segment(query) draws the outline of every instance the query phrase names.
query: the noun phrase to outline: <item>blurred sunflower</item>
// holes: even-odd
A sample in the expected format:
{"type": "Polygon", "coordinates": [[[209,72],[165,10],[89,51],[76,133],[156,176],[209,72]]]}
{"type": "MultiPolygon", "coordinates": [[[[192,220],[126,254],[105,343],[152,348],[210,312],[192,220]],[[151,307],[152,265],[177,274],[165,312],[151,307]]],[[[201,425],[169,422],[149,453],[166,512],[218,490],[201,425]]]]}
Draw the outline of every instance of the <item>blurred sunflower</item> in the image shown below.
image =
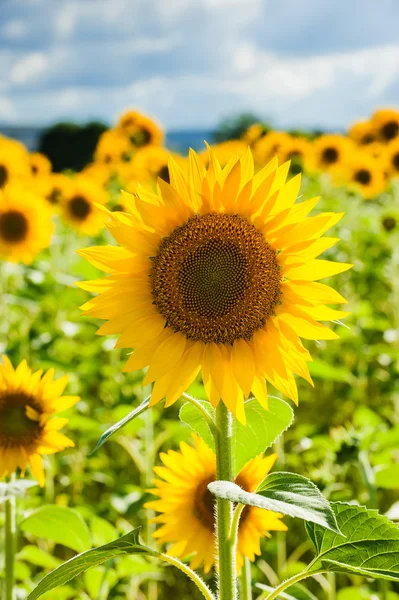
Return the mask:
{"type": "Polygon", "coordinates": [[[140,183],[144,183],[148,181],[156,182],[158,178],[160,178],[168,183],[170,182],[168,163],[169,157],[172,155],[178,164],[183,168],[185,164],[185,160],[181,155],[172,154],[166,149],[159,146],[146,146],[136,152],[132,160],[131,167],[132,165],[131,173],[140,183]]]}
{"type": "Polygon", "coordinates": [[[350,160],[355,150],[353,142],[350,139],[338,134],[331,134],[329,135],[323,135],[314,140],[313,145],[313,169],[324,171],[324,170],[331,171],[341,169],[344,164],[350,160]]]}
{"type": "Polygon", "coordinates": [[[384,142],[389,142],[399,137],[399,112],[394,109],[380,109],[374,113],[371,119],[371,123],[376,136],[377,137],[384,142]]]}
{"type": "Polygon", "coordinates": [[[68,190],[71,186],[71,178],[61,173],[51,173],[46,176],[34,177],[30,185],[31,189],[46,200],[51,205],[59,205],[64,197],[66,196],[68,190]]]}
{"type": "Polygon", "coordinates": [[[255,123],[249,127],[243,135],[242,138],[245,143],[252,147],[253,145],[266,135],[268,130],[263,124],[259,123],[255,123]]]}
{"type": "MultiPolygon", "coordinates": [[[[233,157],[242,156],[244,155],[248,148],[247,144],[240,140],[229,140],[212,146],[212,153],[223,169],[227,164],[233,157]]],[[[208,167],[209,165],[209,153],[207,150],[203,150],[203,151],[199,153],[199,156],[205,166],[208,167]]]]}
{"type": "Polygon", "coordinates": [[[25,154],[17,147],[7,142],[0,143],[0,190],[5,188],[5,186],[16,181],[30,177],[31,172],[27,153],[25,154]]]}
{"type": "Polygon", "coordinates": [[[370,121],[358,121],[353,123],[348,132],[348,136],[356,143],[360,145],[367,145],[375,141],[376,137],[375,136],[374,129],[370,121]]]}
{"type": "Polygon", "coordinates": [[[107,202],[108,196],[103,187],[95,181],[84,175],[79,175],[71,180],[71,184],[61,201],[62,215],[65,221],[71,224],[77,230],[81,233],[89,235],[95,235],[103,228],[105,218],[103,212],[95,204],[103,205],[107,202]]]}
{"type": "Polygon", "coordinates": [[[111,129],[102,133],[98,141],[94,155],[95,161],[107,165],[121,161],[129,161],[132,154],[132,147],[128,139],[119,130],[111,129]]]}
{"type": "Polygon", "coordinates": [[[293,174],[303,173],[305,166],[311,161],[313,154],[311,143],[306,139],[302,137],[292,136],[289,143],[283,144],[279,153],[279,157],[281,162],[291,161],[290,172],[293,174]]]}
{"type": "Polygon", "coordinates": [[[251,392],[267,408],[266,380],[296,402],[298,398],[294,372],[311,382],[306,363],[312,358],[299,339],[334,339],[339,336],[318,321],[337,320],[347,314],[324,305],[346,302],[336,291],[315,281],[348,270],[351,265],[314,259],[337,242],[337,238],[318,239],[341,218],[343,214],[325,213],[306,218],[319,199],[295,204],[301,180],[299,175],[286,183],[289,163],[277,168],[277,160],[273,160],[255,176],[252,155],[249,149],[243,158],[233,157],[223,170],[210,148],[210,167],[206,169],[196,153],[190,152],[188,174],[184,173],[172,158],[169,162],[170,184],[158,179],[158,195],[138,187],[134,196],[125,195],[129,213],[109,213],[108,228],[121,247],[108,246],[89,248],[79,252],[90,261],[111,275],[103,279],[79,284],[83,288],[101,294],[82,307],[86,314],[108,320],[98,331],[98,335],[121,334],[117,348],[136,348],[124,370],[131,371],[150,365],[144,383],[154,382],[151,405],[166,397],[166,407],[174,403],[192,382],[200,370],[209,399],[215,407],[221,399],[241,421],[245,421],[244,400],[251,392]]]}
{"type": "MultiPolygon", "coordinates": [[[[193,435],[195,449],[184,442],[180,443],[180,452],[171,450],[166,453],[161,453],[160,457],[165,466],[153,468],[155,472],[161,479],[154,479],[155,489],[150,491],[160,498],[145,505],[161,514],[153,520],[162,525],[154,534],[160,544],[173,544],[168,550],[169,555],[180,557],[193,555],[190,567],[195,569],[203,564],[205,572],[209,572],[214,563],[216,553],[215,536],[215,500],[207,486],[216,479],[216,459],[214,453],[198,435],[193,435]]],[[[281,520],[282,514],[248,506],[243,511],[240,519],[237,549],[237,571],[240,572],[246,556],[253,562],[256,555],[261,555],[260,542],[263,537],[268,536],[270,531],[286,531],[287,527],[281,520]]],[[[234,482],[248,492],[254,492],[268,474],[276,459],[276,454],[267,457],[259,456],[249,461],[243,468],[234,482]]]]}
{"type": "Polygon", "coordinates": [[[388,172],[391,177],[399,177],[399,139],[391,142],[386,146],[386,151],[385,156],[387,168],[388,172]]]}
{"type": "Polygon", "coordinates": [[[73,442],[58,431],[67,424],[68,419],[62,418],[51,418],[57,413],[61,412],[74,405],[80,398],[75,396],[67,396],[61,397],[68,380],[68,375],[54,381],[54,369],[49,370],[42,378],[43,371],[32,372],[24,359],[15,370],[8,358],[3,356],[4,364],[0,364],[0,477],[14,473],[19,468],[23,475],[29,463],[33,475],[38,481],[40,485],[44,486],[44,470],[42,456],[58,452],[68,447],[74,447],[73,442]]]}
{"type": "Polygon", "coordinates": [[[10,261],[16,262],[20,261],[26,264],[31,262],[36,255],[43,249],[49,246],[53,228],[50,210],[44,199],[36,194],[30,189],[17,184],[9,184],[4,190],[0,190],[0,256],[10,261]]]}
{"type": "Polygon", "coordinates": [[[140,148],[149,145],[162,145],[164,135],[158,124],[152,119],[136,111],[131,110],[126,112],[121,116],[117,125],[118,129],[126,135],[134,147],[140,148]]]}
{"type": "Polygon", "coordinates": [[[30,153],[29,157],[31,170],[32,175],[37,177],[41,176],[45,176],[50,174],[52,170],[52,165],[49,159],[44,154],[37,152],[33,152],[35,153],[30,153]]]}
{"type": "Polygon", "coordinates": [[[361,193],[364,198],[369,199],[373,198],[384,191],[386,187],[386,180],[384,172],[380,162],[367,154],[359,152],[352,159],[345,169],[345,178],[347,182],[361,193]]]}
{"type": "Polygon", "coordinates": [[[276,156],[280,159],[280,152],[284,152],[284,148],[289,148],[291,141],[291,137],[287,132],[274,131],[270,131],[254,145],[254,159],[257,164],[262,166],[266,164],[272,157],[276,156]]]}

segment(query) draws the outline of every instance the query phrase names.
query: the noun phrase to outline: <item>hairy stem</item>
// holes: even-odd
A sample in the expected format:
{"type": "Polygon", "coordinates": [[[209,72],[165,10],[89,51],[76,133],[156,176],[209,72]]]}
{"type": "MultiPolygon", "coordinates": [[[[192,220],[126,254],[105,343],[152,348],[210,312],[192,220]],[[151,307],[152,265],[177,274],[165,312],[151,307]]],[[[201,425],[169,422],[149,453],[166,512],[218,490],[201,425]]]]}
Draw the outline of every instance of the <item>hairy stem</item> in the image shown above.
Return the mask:
{"type": "Polygon", "coordinates": [[[321,570],[309,572],[310,571],[306,570],[298,574],[285,581],[278,586],[268,595],[264,594],[260,600],[274,600],[285,590],[296,583],[311,576],[324,572],[321,570]]]}
{"type": "Polygon", "coordinates": [[[201,592],[206,599],[207,600],[216,600],[214,596],[211,591],[205,583],[192,569],[176,558],[163,553],[160,557],[166,562],[178,568],[190,578],[201,592]]]}

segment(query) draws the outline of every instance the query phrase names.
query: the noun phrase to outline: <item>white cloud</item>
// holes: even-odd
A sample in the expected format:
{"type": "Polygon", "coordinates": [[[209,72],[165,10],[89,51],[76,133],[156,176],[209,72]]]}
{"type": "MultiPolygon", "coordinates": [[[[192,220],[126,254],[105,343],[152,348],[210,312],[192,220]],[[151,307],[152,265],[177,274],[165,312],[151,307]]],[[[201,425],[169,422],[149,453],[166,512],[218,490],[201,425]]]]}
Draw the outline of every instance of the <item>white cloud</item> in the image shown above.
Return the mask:
{"type": "Polygon", "coordinates": [[[48,58],[45,54],[38,52],[30,53],[24,56],[16,62],[12,68],[10,76],[10,81],[15,84],[19,85],[36,81],[40,79],[43,74],[47,71],[49,64],[48,58]]]}
{"type": "Polygon", "coordinates": [[[17,114],[15,107],[10,98],[0,95],[0,122],[4,122],[8,120],[13,120],[16,118],[17,114]]]}
{"type": "Polygon", "coordinates": [[[19,19],[13,19],[4,24],[2,29],[2,33],[7,39],[16,40],[22,39],[26,33],[26,24],[23,20],[19,19]]]}

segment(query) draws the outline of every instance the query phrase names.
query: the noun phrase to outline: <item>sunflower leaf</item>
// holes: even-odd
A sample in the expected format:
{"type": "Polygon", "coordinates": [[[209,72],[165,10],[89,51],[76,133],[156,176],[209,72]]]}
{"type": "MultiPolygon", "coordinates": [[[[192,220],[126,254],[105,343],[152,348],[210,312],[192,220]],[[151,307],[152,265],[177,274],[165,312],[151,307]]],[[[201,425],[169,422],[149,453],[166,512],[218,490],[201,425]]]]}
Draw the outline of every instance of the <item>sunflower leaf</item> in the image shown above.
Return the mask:
{"type": "Polygon", "coordinates": [[[337,535],[323,529],[319,525],[312,523],[306,523],[306,530],[316,549],[317,555],[313,562],[313,571],[322,568],[329,571],[348,572],[376,579],[384,579],[394,581],[399,581],[399,527],[384,516],[379,515],[377,511],[360,506],[336,502],[331,504],[341,531],[343,535],[337,535]]]}
{"type": "Polygon", "coordinates": [[[257,493],[250,493],[233,483],[225,481],[217,481],[209,484],[208,489],[216,496],[237,503],[254,506],[300,519],[317,524],[336,533],[340,533],[334,513],[329,503],[311,481],[304,477],[296,474],[278,472],[271,474],[265,479],[257,493]]]}
{"type": "MultiPolygon", "coordinates": [[[[284,431],[288,429],[294,419],[294,413],[291,407],[281,399],[274,397],[269,397],[269,406],[267,411],[254,399],[245,402],[245,409],[247,422],[245,426],[236,421],[233,442],[235,461],[234,475],[237,475],[249,460],[262,453],[274,443],[284,431]]],[[[182,422],[186,424],[202,438],[208,446],[215,450],[214,440],[205,418],[199,410],[192,404],[188,402],[182,406],[179,416],[182,422]]],[[[197,400],[208,412],[214,418],[214,410],[208,401],[197,400]]]]}
{"type": "Polygon", "coordinates": [[[150,396],[148,396],[142,403],[126,416],[118,422],[106,430],[100,438],[97,444],[90,454],[90,456],[94,454],[111,436],[122,428],[128,423],[140,415],[144,412],[149,408],[150,396]]]}
{"type": "Polygon", "coordinates": [[[74,557],[57,568],[42,579],[37,586],[29,595],[27,600],[35,600],[41,596],[46,592],[63,585],[93,567],[100,565],[109,560],[122,555],[143,554],[156,555],[157,553],[139,543],[139,533],[141,528],[139,527],[115,541],[82,553],[74,557]]]}

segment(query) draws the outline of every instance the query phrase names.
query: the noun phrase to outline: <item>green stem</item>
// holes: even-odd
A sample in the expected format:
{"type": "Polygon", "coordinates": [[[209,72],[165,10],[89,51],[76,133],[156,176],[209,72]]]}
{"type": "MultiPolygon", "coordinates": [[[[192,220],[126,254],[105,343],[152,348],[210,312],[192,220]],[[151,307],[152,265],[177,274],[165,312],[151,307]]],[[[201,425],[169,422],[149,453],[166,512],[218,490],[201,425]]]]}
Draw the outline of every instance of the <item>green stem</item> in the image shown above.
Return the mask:
{"type": "MultiPolygon", "coordinates": [[[[148,489],[152,485],[153,473],[153,469],[155,461],[154,438],[153,413],[152,411],[145,411],[142,416],[144,423],[144,437],[145,465],[145,472],[143,473],[144,489],[148,489]]],[[[154,510],[148,510],[145,528],[145,539],[149,547],[153,547],[154,543],[153,534],[155,530],[155,526],[152,520],[155,516],[154,510]]],[[[157,600],[158,596],[158,586],[157,581],[149,580],[147,584],[147,596],[148,600],[157,600]]]]}
{"type": "Polygon", "coordinates": [[[389,584],[387,580],[381,580],[380,583],[381,600],[387,600],[388,598],[389,588],[389,584]]]}
{"type": "Polygon", "coordinates": [[[204,417],[214,438],[216,438],[217,434],[217,428],[215,423],[212,417],[203,405],[195,398],[186,393],[182,393],[183,397],[187,400],[199,410],[204,417]]]}
{"type": "Polygon", "coordinates": [[[370,463],[368,453],[365,451],[359,451],[359,461],[363,478],[367,486],[369,497],[369,507],[373,509],[377,508],[377,499],[375,483],[375,476],[374,471],[370,463]]]}
{"type": "Polygon", "coordinates": [[[251,562],[246,556],[244,559],[244,563],[240,577],[241,587],[241,593],[240,600],[252,600],[252,585],[251,566],[251,562]]]}
{"type": "Polygon", "coordinates": [[[203,580],[189,567],[185,564],[176,558],[165,554],[159,555],[157,557],[174,566],[178,568],[190,578],[201,592],[206,599],[207,600],[216,600],[214,596],[203,580]]]}
{"type": "Polygon", "coordinates": [[[336,600],[336,574],[333,572],[329,572],[327,575],[327,579],[329,583],[328,599],[331,600],[336,600]]]}
{"type": "Polygon", "coordinates": [[[286,538],[285,532],[277,532],[277,571],[280,581],[283,577],[283,574],[286,568],[287,561],[286,538]]]}
{"type": "Polygon", "coordinates": [[[11,497],[5,501],[5,600],[15,600],[14,577],[15,553],[16,551],[16,507],[15,498],[11,497]]]}
{"type": "MultiPolygon", "coordinates": [[[[237,600],[236,560],[235,541],[229,536],[232,530],[233,514],[233,506],[230,501],[217,498],[217,531],[218,553],[218,574],[219,600],[237,600]]],[[[215,439],[217,476],[217,480],[233,482],[232,453],[233,419],[232,415],[224,404],[220,402],[216,410],[216,420],[217,434],[215,439]]]]}
{"type": "Polygon", "coordinates": [[[310,572],[305,570],[287,580],[282,583],[277,587],[268,595],[263,595],[260,600],[273,600],[277,598],[283,591],[289,588],[289,587],[302,580],[320,573],[324,572],[323,570],[319,570],[310,572]]]}

